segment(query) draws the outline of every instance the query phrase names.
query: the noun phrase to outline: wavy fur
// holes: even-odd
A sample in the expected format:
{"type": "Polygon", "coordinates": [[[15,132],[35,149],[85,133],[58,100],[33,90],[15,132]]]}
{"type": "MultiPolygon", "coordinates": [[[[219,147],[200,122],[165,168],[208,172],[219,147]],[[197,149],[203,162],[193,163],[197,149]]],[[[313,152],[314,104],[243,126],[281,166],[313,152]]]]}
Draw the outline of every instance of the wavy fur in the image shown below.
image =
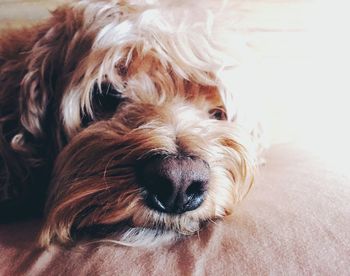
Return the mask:
{"type": "Polygon", "coordinates": [[[191,234],[199,230],[203,223],[229,214],[248,189],[255,167],[256,152],[250,133],[236,122],[232,90],[228,87],[222,73],[236,64],[219,38],[223,37],[222,14],[196,5],[194,1],[179,1],[175,6],[173,1],[138,1],[84,0],[58,8],[47,21],[27,29],[6,32],[0,39],[0,174],[0,215],[12,218],[15,214],[40,213],[46,200],[45,221],[40,238],[40,245],[46,246],[55,240],[65,244],[72,240],[74,232],[98,225],[127,225],[127,232],[120,236],[120,243],[135,245],[140,244],[140,238],[148,236],[150,241],[157,236],[172,237],[181,234],[191,234]],[[184,154],[201,158],[210,165],[210,185],[205,201],[198,209],[179,215],[169,215],[152,210],[145,205],[135,171],[138,162],[160,153],[168,155],[184,154]],[[99,119],[94,109],[94,93],[101,93],[106,83],[121,94],[124,100],[115,113],[107,118],[99,119]],[[225,120],[216,120],[209,114],[216,109],[225,110],[225,120]]]}

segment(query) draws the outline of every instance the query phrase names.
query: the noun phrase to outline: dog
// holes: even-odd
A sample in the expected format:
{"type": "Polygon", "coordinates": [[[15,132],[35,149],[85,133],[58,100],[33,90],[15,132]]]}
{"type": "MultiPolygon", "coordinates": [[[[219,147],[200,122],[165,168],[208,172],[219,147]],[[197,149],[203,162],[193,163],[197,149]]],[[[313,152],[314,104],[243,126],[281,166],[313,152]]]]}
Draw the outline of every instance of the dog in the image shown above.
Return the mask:
{"type": "Polygon", "coordinates": [[[38,214],[45,217],[39,238],[39,245],[45,247],[53,243],[68,244],[87,229],[106,229],[115,227],[121,233],[115,241],[126,244],[149,244],[151,240],[158,241],[196,233],[208,222],[228,216],[250,188],[254,177],[258,150],[251,131],[239,123],[234,94],[224,77],[231,67],[230,45],[220,42],[221,17],[193,1],[82,0],[56,8],[48,19],[31,27],[3,32],[0,42],[0,212],[3,220],[38,214]]]}

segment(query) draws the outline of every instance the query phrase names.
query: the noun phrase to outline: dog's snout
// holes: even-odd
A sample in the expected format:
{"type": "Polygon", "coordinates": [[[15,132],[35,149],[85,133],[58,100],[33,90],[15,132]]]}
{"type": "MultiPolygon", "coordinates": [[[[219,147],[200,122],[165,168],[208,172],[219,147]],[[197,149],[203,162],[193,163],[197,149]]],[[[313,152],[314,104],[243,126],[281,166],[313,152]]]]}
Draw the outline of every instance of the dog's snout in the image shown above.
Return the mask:
{"type": "Polygon", "coordinates": [[[205,192],[207,191],[209,179],[209,165],[204,161],[198,158],[160,157],[156,157],[143,163],[139,170],[140,172],[140,183],[146,190],[146,203],[152,208],[162,212],[179,214],[196,209],[201,205],[204,200],[205,192]]]}

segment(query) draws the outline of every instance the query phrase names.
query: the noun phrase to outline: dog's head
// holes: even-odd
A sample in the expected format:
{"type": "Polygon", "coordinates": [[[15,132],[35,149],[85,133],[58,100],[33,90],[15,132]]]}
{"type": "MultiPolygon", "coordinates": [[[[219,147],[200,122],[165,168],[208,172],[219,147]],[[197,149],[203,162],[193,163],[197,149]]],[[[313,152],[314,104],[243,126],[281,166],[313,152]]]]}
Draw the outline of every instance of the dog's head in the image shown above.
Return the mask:
{"type": "MultiPolygon", "coordinates": [[[[234,107],[231,92],[227,88],[221,74],[227,64],[227,57],[215,37],[214,18],[191,7],[184,8],[169,4],[143,3],[132,1],[101,1],[80,1],[76,4],[58,9],[40,32],[41,37],[35,44],[28,58],[31,69],[22,82],[24,103],[22,123],[34,136],[41,136],[46,131],[41,123],[46,122],[46,127],[51,128],[59,153],[56,159],[46,207],[47,218],[41,236],[41,242],[44,246],[54,239],[64,243],[70,240],[71,230],[98,225],[126,223],[132,227],[164,229],[186,234],[196,232],[203,222],[230,214],[234,205],[242,197],[242,186],[253,167],[253,156],[249,149],[250,140],[234,120],[234,107]]],[[[25,143],[17,136],[13,143],[25,143]]]]}

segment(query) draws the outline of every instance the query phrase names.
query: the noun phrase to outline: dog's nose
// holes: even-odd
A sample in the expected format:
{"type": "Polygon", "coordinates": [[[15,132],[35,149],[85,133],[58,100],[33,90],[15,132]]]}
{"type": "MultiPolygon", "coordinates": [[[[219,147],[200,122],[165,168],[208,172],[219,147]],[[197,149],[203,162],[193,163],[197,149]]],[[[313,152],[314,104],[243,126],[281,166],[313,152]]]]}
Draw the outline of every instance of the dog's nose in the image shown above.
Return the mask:
{"type": "Polygon", "coordinates": [[[209,179],[209,165],[204,161],[198,158],[183,157],[155,157],[142,164],[140,168],[140,183],[146,190],[146,201],[149,207],[165,213],[174,213],[179,214],[196,209],[201,205],[204,200],[205,192],[207,191],[209,179]]]}

